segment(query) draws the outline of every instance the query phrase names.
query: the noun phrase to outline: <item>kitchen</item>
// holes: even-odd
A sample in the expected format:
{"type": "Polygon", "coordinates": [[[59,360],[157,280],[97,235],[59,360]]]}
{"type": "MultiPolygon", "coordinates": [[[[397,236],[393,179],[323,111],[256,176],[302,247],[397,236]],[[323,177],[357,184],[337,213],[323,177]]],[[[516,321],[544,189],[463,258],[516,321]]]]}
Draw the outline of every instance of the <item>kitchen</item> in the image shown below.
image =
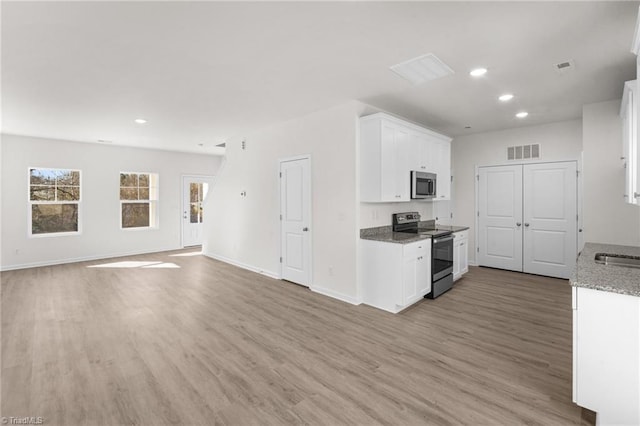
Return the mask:
{"type": "MultiPolygon", "coordinates": [[[[542,163],[574,163],[576,172],[577,249],[590,242],[640,247],[640,208],[621,199],[624,190],[623,129],[620,114],[625,82],[636,78],[635,55],[629,51],[638,2],[513,4],[402,4],[354,4],[200,5],[182,11],[178,4],[155,5],[155,16],[147,15],[144,4],[96,5],[103,13],[94,14],[86,4],[60,6],[85,10],[61,14],[54,6],[26,4],[24,15],[4,8],[7,48],[3,51],[3,97],[9,106],[3,130],[3,205],[24,205],[24,193],[7,188],[28,166],[36,150],[44,156],[75,142],[107,138],[94,128],[78,124],[88,108],[57,93],[55,111],[48,110],[34,93],[49,93],[46,86],[63,88],[78,97],[74,72],[47,73],[47,59],[61,67],[65,64],[42,54],[24,68],[13,68],[17,58],[29,57],[21,44],[47,40],[70,46],[55,24],[87,13],[92,17],[68,28],[84,28],[86,37],[70,37],[75,48],[94,52],[94,46],[82,46],[82,39],[105,42],[105,58],[88,54],[97,76],[119,62],[113,52],[132,46],[144,51],[148,67],[130,60],[135,76],[113,72],[95,80],[118,85],[142,75],[158,75],[143,99],[171,99],[176,108],[163,126],[159,118],[133,128],[130,144],[142,149],[184,150],[202,157],[214,157],[225,143],[211,196],[205,200],[204,263],[241,276],[240,283],[259,282],[255,300],[282,300],[282,311],[266,305],[273,329],[298,321],[310,330],[348,331],[335,342],[330,333],[295,335],[315,350],[306,352],[285,338],[290,353],[305,353],[305,363],[337,366],[313,377],[327,389],[332,385],[317,378],[343,369],[363,375],[343,387],[367,395],[354,403],[338,392],[354,411],[344,410],[349,421],[392,421],[366,402],[367,398],[411,424],[428,410],[436,421],[535,422],[535,411],[549,410],[548,422],[572,419],[570,355],[571,315],[580,313],[580,301],[572,307],[567,274],[555,279],[478,267],[483,240],[478,231],[478,168],[519,167],[542,163]],[[300,233],[310,248],[305,288],[284,283],[283,268],[291,258],[282,252],[282,176],[288,162],[300,160],[309,162],[310,221],[300,233]],[[380,157],[378,164],[399,152],[408,164],[378,200],[370,192],[376,171],[370,168],[363,121],[383,117],[427,140],[380,157]],[[455,73],[416,84],[396,74],[390,67],[431,53],[455,73]],[[137,35],[138,23],[150,21],[149,28],[171,28],[172,18],[183,15],[194,25],[158,42],[137,35]],[[94,34],[103,20],[121,28],[122,39],[110,40],[94,34]],[[401,381],[414,393],[405,400],[378,398],[401,381]],[[216,138],[171,131],[196,127],[185,121],[191,114],[216,138]],[[404,267],[412,268],[413,286],[389,288],[404,267]],[[517,400],[510,400],[511,374],[524,379],[517,400]],[[418,375],[427,357],[442,368],[431,375],[418,375]],[[393,229],[405,231],[406,244],[380,242],[385,238],[399,238],[393,229]],[[446,268],[432,268],[442,242],[446,268]],[[131,22],[119,23],[122,14],[108,8],[130,8],[131,22]],[[389,253],[373,253],[368,242],[389,245],[389,253]],[[459,413],[454,400],[465,397],[471,411],[459,413]],[[439,397],[430,385],[447,383],[447,376],[454,377],[439,397]],[[239,92],[224,89],[236,80],[250,87],[239,92]],[[197,97],[206,92],[222,99],[214,105],[197,97]],[[526,312],[520,313],[505,297],[526,303],[526,312]],[[408,381],[396,380],[404,365],[411,365],[408,381]],[[526,354],[558,355],[541,363],[526,354]],[[324,361],[322,343],[339,362],[324,361]],[[495,388],[491,400],[483,400],[484,386],[495,388]],[[485,367],[495,356],[506,368],[485,367]],[[200,80],[182,70],[206,70],[200,80]],[[532,370],[511,370],[514,359],[532,370]],[[503,324],[491,314],[498,311],[510,319],[503,324]],[[26,24],[38,8],[38,26],[26,24]],[[259,42],[283,48],[276,55],[259,42]],[[309,309],[308,319],[298,317],[301,305],[309,309]],[[60,128],[36,117],[52,116],[60,128]],[[248,66],[239,56],[267,65],[248,66]],[[304,31],[294,22],[315,23],[304,31]],[[483,75],[469,74],[479,67],[486,67],[483,75]],[[229,127],[214,131],[212,121],[229,127]],[[361,354],[360,364],[346,359],[361,354]],[[545,392],[547,383],[554,383],[551,394],[545,392]],[[333,324],[322,323],[323,316],[330,316],[333,324]],[[277,32],[265,23],[281,25],[277,32]],[[39,78],[19,80],[20,74],[39,78]],[[317,51],[329,56],[320,62],[317,51]],[[414,395],[424,391],[427,401],[414,395]],[[74,110],[71,118],[59,114],[74,110]]],[[[90,245],[90,229],[73,240],[26,238],[26,221],[12,209],[3,210],[3,271],[25,265],[65,263],[76,257],[72,249],[90,245]]],[[[90,148],[85,157],[100,157],[104,149],[128,157],[124,136],[114,126],[112,147],[90,148]]],[[[164,201],[163,233],[182,213],[173,200],[164,201]]],[[[237,327],[275,337],[273,333],[241,318],[237,327]]],[[[314,397],[299,405],[318,403],[327,395],[311,385],[314,397]]],[[[169,238],[157,251],[182,248],[180,241],[169,238]]],[[[527,221],[514,221],[510,233],[524,233],[527,221]]],[[[103,92],[104,97],[134,118],[127,106],[103,92]]],[[[583,405],[577,405],[602,412],[597,397],[583,405]]],[[[525,271],[523,251],[509,255],[525,271]]],[[[161,176],[161,195],[169,194],[170,181],[161,176]]],[[[251,305],[239,289],[237,309],[251,305]]],[[[185,272],[193,259],[174,260],[185,272]]],[[[62,49],[61,55],[73,65],[71,50],[62,49]]],[[[235,281],[218,294],[231,294],[235,281]]],[[[259,373],[276,371],[278,366],[268,366],[259,373]]],[[[146,168],[156,167],[151,153],[146,168]]],[[[633,357],[634,346],[622,352],[633,357]]],[[[119,93],[139,93],[137,87],[119,93]]],[[[232,317],[221,303],[217,308],[232,317]]]]}

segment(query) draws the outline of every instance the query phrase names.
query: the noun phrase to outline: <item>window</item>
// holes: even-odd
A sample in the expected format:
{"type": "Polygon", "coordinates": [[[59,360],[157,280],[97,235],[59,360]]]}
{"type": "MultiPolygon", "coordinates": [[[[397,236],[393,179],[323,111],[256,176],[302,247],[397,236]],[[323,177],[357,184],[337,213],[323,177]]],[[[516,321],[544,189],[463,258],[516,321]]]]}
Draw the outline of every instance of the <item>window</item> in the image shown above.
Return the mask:
{"type": "Polygon", "coordinates": [[[122,229],[137,228],[152,228],[157,226],[157,188],[158,174],[148,173],[120,172],[120,179],[121,224],[122,229]]]}
{"type": "Polygon", "coordinates": [[[79,170],[45,168],[29,168],[29,199],[30,231],[31,235],[62,234],[79,233],[79,214],[81,197],[80,174],[79,170]]]}

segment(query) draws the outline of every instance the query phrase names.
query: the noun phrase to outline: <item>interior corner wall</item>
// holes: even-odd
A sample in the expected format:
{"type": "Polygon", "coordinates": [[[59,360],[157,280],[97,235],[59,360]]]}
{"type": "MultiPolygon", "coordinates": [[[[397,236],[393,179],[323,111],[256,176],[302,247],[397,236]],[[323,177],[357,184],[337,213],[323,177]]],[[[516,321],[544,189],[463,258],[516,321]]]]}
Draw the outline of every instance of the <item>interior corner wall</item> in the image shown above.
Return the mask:
{"type": "Polygon", "coordinates": [[[621,100],[615,100],[606,102],[584,105],[583,110],[584,155],[583,160],[584,210],[583,230],[585,242],[590,242],[640,246],[640,207],[628,204],[623,197],[625,172],[622,159],[622,124],[619,114],[621,100]]]}
{"type": "Polygon", "coordinates": [[[312,215],[312,289],[351,303],[357,303],[358,296],[356,280],[357,263],[356,232],[357,227],[356,158],[356,122],[363,105],[352,101],[345,104],[252,132],[227,141],[225,163],[205,204],[205,209],[213,212],[205,229],[204,253],[209,256],[274,277],[280,276],[279,160],[306,154],[311,155],[312,215]],[[246,149],[241,148],[244,139],[246,149]]]}
{"type": "Polygon", "coordinates": [[[65,141],[2,134],[1,143],[1,232],[1,266],[3,270],[112,257],[131,254],[161,251],[181,248],[182,192],[182,174],[215,175],[220,165],[221,156],[193,154],[65,141]],[[30,167],[81,169],[81,233],[77,235],[28,237],[28,171],[30,167]],[[122,170],[159,173],[158,228],[139,230],[121,230],[120,225],[119,174],[122,170]]]}
{"type": "Polygon", "coordinates": [[[470,226],[469,239],[469,263],[476,264],[475,220],[475,166],[481,166],[515,164],[519,163],[506,160],[507,147],[517,145],[540,144],[541,158],[537,162],[579,160],[582,149],[582,120],[573,120],[562,122],[468,135],[455,138],[452,143],[452,167],[454,178],[453,183],[454,187],[453,214],[452,225],[470,226]]]}

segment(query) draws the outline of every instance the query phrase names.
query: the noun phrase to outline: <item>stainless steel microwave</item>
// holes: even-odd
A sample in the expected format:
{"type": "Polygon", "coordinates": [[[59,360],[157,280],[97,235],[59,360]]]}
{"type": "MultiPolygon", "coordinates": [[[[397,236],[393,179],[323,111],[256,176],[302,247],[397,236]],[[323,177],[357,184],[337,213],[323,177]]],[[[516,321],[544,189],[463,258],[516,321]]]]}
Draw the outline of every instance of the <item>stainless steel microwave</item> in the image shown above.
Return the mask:
{"type": "Polygon", "coordinates": [[[431,199],[436,197],[436,185],[437,175],[433,173],[422,172],[418,171],[411,171],[411,199],[431,199]]]}

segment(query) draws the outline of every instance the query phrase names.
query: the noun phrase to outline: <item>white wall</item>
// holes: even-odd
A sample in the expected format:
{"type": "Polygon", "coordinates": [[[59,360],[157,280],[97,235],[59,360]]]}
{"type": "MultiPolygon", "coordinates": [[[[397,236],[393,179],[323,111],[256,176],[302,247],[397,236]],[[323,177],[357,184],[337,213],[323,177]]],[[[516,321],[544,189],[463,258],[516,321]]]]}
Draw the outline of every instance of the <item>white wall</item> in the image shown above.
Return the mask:
{"type": "Polygon", "coordinates": [[[469,235],[469,261],[475,264],[475,167],[480,166],[504,164],[517,164],[506,160],[506,152],[508,146],[540,143],[541,149],[541,162],[546,161],[579,160],[582,148],[582,120],[574,120],[563,122],[476,134],[455,138],[452,143],[452,167],[454,171],[454,192],[452,224],[471,227],[469,235]]]}
{"type": "Polygon", "coordinates": [[[415,211],[420,212],[422,220],[429,220],[434,218],[434,206],[435,202],[429,201],[416,201],[412,202],[392,203],[360,203],[360,219],[359,228],[366,228],[384,226],[390,226],[392,219],[391,217],[393,213],[415,211]]]}
{"type": "Polygon", "coordinates": [[[278,160],[299,155],[310,154],[312,181],[312,289],[353,303],[357,301],[356,266],[358,229],[356,178],[357,174],[356,143],[357,119],[367,108],[356,101],[243,135],[227,142],[226,160],[205,207],[214,212],[205,231],[204,253],[210,256],[273,276],[280,275],[279,198],[278,160]],[[246,150],[241,149],[241,140],[246,139],[246,150]],[[241,191],[246,191],[246,197],[239,196],[241,191]],[[221,204],[224,208],[216,209],[221,204]]]}
{"type": "Polygon", "coordinates": [[[2,175],[1,268],[7,269],[109,257],[134,253],[151,252],[181,248],[181,174],[216,175],[222,157],[72,142],[10,135],[2,135],[1,145],[2,175]],[[28,167],[45,167],[78,169],[82,171],[82,198],[81,209],[82,231],[80,235],[64,236],[28,237],[28,167]],[[159,173],[159,228],[146,230],[120,230],[119,175],[120,171],[135,171],[159,173]]]}
{"type": "Polygon", "coordinates": [[[622,157],[622,124],[619,116],[620,100],[585,105],[583,109],[583,136],[584,159],[583,163],[584,205],[584,221],[583,225],[585,241],[636,246],[640,245],[640,207],[627,204],[623,199],[624,185],[624,173],[622,157]]]}

